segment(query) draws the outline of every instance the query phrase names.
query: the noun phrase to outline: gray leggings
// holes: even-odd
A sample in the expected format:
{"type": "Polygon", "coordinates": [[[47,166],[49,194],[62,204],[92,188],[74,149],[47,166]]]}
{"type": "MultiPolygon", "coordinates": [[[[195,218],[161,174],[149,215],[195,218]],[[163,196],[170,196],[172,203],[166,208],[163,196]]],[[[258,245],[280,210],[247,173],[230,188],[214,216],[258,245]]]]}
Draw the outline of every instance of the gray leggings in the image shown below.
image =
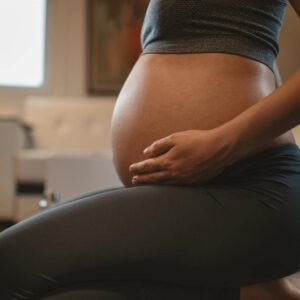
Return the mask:
{"type": "Polygon", "coordinates": [[[198,186],[162,185],[144,185],[103,190],[79,196],[35,215],[7,229],[0,234],[0,299],[39,299],[56,300],[60,299],[105,300],[178,300],[240,300],[240,286],[282,278],[300,270],[300,150],[295,144],[284,144],[263,151],[227,167],[224,172],[206,183],[198,186]]]}

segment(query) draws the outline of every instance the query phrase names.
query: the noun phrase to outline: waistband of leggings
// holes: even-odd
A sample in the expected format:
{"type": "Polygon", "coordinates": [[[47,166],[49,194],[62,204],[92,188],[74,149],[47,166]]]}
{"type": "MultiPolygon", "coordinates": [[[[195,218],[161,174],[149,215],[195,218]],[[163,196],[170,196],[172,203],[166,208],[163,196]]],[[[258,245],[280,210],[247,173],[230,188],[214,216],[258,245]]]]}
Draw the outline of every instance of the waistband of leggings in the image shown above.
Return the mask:
{"type": "Polygon", "coordinates": [[[298,144],[288,143],[286,144],[282,144],[274,146],[275,147],[268,148],[257,153],[252,156],[248,157],[248,159],[262,157],[268,157],[274,154],[289,154],[287,153],[294,154],[300,154],[299,149],[300,151],[298,144]]]}
{"type": "Polygon", "coordinates": [[[255,163],[262,161],[266,161],[266,160],[279,157],[283,157],[288,158],[289,156],[295,158],[295,156],[300,163],[300,149],[298,145],[296,144],[290,143],[286,143],[288,144],[281,144],[261,151],[240,160],[228,166],[224,171],[241,166],[241,165],[255,163]]]}

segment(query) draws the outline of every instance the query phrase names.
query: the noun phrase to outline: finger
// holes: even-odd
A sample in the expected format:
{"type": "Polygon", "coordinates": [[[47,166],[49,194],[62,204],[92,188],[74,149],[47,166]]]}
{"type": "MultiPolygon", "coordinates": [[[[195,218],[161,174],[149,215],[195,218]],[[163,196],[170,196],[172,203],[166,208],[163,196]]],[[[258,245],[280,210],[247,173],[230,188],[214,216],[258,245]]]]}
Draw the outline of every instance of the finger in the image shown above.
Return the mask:
{"type": "Polygon", "coordinates": [[[166,137],[156,141],[149,146],[149,147],[144,150],[144,154],[145,154],[152,157],[161,155],[162,154],[168,151],[174,146],[175,146],[174,139],[172,135],[170,135],[166,137]]]}
{"type": "Polygon", "coordinates": [[[145,173],[156,172],[165,169],[167,165],[165,156],[161,156],[158,158],[153,158],[147,159],[143,161],[130,165],[129,170],[131,172],[139,174],[141,173],[145,173]]]}
{"type": "Polygon", "coordinates": [[[161,172],[156,172],[154,173],[137,175],[133,176],[132,181],[133,184],[148,183],[152,183],[165,182],[169,180],[170,180],[170,173],[167,171],[159,171],[161,172]]]}

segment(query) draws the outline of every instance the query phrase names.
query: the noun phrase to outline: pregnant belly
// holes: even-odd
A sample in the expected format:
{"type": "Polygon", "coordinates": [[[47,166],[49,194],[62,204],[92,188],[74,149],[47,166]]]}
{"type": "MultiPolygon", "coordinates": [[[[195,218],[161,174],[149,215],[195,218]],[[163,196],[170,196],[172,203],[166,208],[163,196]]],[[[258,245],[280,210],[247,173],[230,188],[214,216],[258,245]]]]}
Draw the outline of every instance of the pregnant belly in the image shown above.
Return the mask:
{"type": "MultiPolygon", "coordinates": [[[[119,177],[125,186],[130,186],[132,176],[128,170],[129,164],[145,159],[142,150],[156,140],[175,132],[193,129],[209,129],[214,128],[226,122],[269,94],[275,89],[274,76],[268,67],[260,63],[240,56],[219,53],[183,54],[149,54],[140,56],[124,84],[117,99],[112,120],[112,142],[114,163],[119,177]]],[[[293,142],[293,137],[289,131],[271,143],[284,143],[293,142]]]]}

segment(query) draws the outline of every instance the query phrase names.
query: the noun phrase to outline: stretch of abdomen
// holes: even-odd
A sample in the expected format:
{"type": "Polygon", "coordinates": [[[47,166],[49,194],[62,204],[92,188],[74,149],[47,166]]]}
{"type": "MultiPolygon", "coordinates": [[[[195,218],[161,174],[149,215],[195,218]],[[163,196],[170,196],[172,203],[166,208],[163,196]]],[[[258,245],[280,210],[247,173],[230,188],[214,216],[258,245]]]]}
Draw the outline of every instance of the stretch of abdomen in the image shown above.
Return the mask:
{"type": "MultiPolygon", "coordinates": [[[[130,164],[144,159],[142,150],[156,140],[175,132],[193,129],[209,129],[214,128],[226,122],[275,90],[274,75],[268,67],[256,61],[241,56],[219,53],[198,53],[196,54],[151,54],[141,55],[132,70],[123,86],[116,103],[112,121],[112,142],[115,167],[121,179],[125,186],[131,186],[131,175],[128,170],[130,164]]],[[[282,143],[294,143],[292,133],[288,132],[283,135],[271,141],[270,146],[282,143]]]]}

